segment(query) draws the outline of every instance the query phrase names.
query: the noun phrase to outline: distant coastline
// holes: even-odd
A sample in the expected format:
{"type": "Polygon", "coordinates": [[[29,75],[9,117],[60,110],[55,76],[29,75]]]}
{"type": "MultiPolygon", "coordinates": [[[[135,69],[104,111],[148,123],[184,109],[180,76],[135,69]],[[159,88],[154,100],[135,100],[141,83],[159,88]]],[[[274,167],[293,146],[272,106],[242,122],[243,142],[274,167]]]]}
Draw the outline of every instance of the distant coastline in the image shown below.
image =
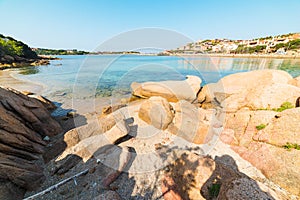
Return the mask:
{"type": "Polygon", "coordinates": [[[233,54],[215,53],[208,53],[206,54],[179,54],[163,55],[166,56],[176,56],[193,57],[214,57],[222,57],[239,58],[268,58],[285,59],[300,59],[300,55],[287,55],[269,54],[233,54]]]}
{"type": "Polygon", "coordinates": [[[248,57],[255,58],[253,57],[282,58],[293,58],[300,57],[300,33],[290,33],[281,35],[274,36],[270,36],[259,38],[244,40],[220,39],[212,39],[200,40],[196,42],[190,43],[175,49],[171,49],[160,53],[160,55],[203,55],[227,57],[248,57]]]}

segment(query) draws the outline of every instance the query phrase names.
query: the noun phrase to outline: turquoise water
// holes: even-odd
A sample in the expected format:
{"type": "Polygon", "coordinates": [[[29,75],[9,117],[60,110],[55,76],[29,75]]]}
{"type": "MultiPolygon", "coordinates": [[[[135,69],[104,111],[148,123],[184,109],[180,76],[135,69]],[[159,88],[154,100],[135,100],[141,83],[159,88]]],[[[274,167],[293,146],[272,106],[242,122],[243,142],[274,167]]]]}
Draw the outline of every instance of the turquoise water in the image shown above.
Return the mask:
{"type": "Polygon", "coordinates": [[[130,94],[130,84],[134,81],[138,82],[149,81],[176,80],[184,80],[186,75],[196,75],[202,78],[204,84],[214,82],[227,75],[239,72],[260,69],[281,69],[287,71],[294,77],[300,75],[300,59],[277,59],[255,58],[236,58],[214,57],[207,57],[203,56],[193,57],[153,56],[125,55],[92,55],[90,56],[58,56],[62,60],[53,60],[50,65],[46,66],[23,68],[19,78],[41,83],[47,87],[44,95],[50,97],[54,95],[69,95],[83,98],[125,95],[130,94]]]}

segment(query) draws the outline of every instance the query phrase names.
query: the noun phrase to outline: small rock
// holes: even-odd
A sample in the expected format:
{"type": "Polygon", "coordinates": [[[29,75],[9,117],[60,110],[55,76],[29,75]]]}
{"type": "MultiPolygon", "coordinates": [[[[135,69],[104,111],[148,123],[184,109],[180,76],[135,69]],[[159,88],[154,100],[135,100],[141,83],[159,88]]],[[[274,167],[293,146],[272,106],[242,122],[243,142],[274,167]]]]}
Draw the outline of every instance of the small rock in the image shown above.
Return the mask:
{"type": "Polygon", "coordinates": [[[74,111],[69,112],[67,113],[67,117],[72,118],[76,117],[77,115],[78,114],[74,111]]]}
{"type": "Polygon", "coordinates": [[[108,191],[105,191],[101,194],[95,198],[93,199],[96,200],[121,200],[121,199],[118,193],[114,191],[110,190],[106,190],[108,191]]]}
{"type": "Polygon", "coordinates": [[[46,136],[42,139],[45,141],[49,141],[50,140],[49,136],[46,136]]]}
{"type": "Polygon", "coordinates": [[[29,91],[22,91],[21,93],[27,96],[30,95],[34,95],[34,93],[29,91]]]}

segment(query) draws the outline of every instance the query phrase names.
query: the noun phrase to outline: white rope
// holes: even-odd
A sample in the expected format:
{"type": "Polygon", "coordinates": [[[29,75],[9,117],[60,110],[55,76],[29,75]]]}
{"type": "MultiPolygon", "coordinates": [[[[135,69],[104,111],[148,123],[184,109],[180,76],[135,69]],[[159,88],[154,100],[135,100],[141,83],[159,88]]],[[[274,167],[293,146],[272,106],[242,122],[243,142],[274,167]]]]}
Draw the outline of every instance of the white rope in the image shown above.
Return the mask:
{"type": "Polygon", "coordinates": [[[36,194],[31,196],[24,199],[22,200],[31,200],[37,197],[45,194],[51,191],[56,189],[60,186],[68,182],[73,179],[75,181],[75,185],[77,183],[75,179],[77,177],[85,174],[88,173],[89,170],[87,169],[77,174],[62,181],[42,191],[36,194]]]}

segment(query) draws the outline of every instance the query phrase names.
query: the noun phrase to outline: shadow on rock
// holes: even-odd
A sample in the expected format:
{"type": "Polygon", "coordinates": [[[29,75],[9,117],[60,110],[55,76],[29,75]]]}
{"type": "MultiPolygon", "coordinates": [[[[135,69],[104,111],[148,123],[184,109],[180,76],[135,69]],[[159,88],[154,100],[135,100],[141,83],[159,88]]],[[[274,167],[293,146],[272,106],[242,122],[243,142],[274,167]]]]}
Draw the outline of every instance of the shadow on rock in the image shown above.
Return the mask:
{"type": "Polygon", "coordinates": [[[223,156],[215,158],[215,168],[209,179],[207,180],[201,188],[201,193],[204,198],[209,200],[214,199],[258,199],[271,200],[275,200],[270,194],[262,190],[259,186],[257,182],[246,175],[239,171],[234,159],[228,155],[223,155],[223,156]]]}
{"type": "Polygon", "coordinates": [[[64,140],[64,135],[70,130],[87,124],[87,120],[85,116],[77,114],[76,114],[74,110],[68,109],[66,109],[63,113],[66,113],[64,114],[66,115],[60,116],[56,116],[55,118],[60,124],[63,129],[63,133],[59,134],[55,136],[50,139],[48,145],[46,146],[46,150],[43,156],[45,163],[47,163],[51,160],[55,158],[65,150],[67,146],[66,142],[64,140]],[[75,113],[74,114],[75,115],[70,115],[66,114],[67,113],[71,112],[75,113]]]}
{"type": "Polygon", "coordinates": [[[165,169],[164,177],[162,180],[162,189],[164,200],[173,200],[206,199],[210,200],[217,199],[256,199],[273,200],[275,199],[271,195],[260,188],[257,182],[239,171],[234,159],[228,155],[224,155],[220,157],[216,157],[214,161],[210,156],[200,156],[191,152],[187,152],[180,155],[177,160],[165,169]]]}

